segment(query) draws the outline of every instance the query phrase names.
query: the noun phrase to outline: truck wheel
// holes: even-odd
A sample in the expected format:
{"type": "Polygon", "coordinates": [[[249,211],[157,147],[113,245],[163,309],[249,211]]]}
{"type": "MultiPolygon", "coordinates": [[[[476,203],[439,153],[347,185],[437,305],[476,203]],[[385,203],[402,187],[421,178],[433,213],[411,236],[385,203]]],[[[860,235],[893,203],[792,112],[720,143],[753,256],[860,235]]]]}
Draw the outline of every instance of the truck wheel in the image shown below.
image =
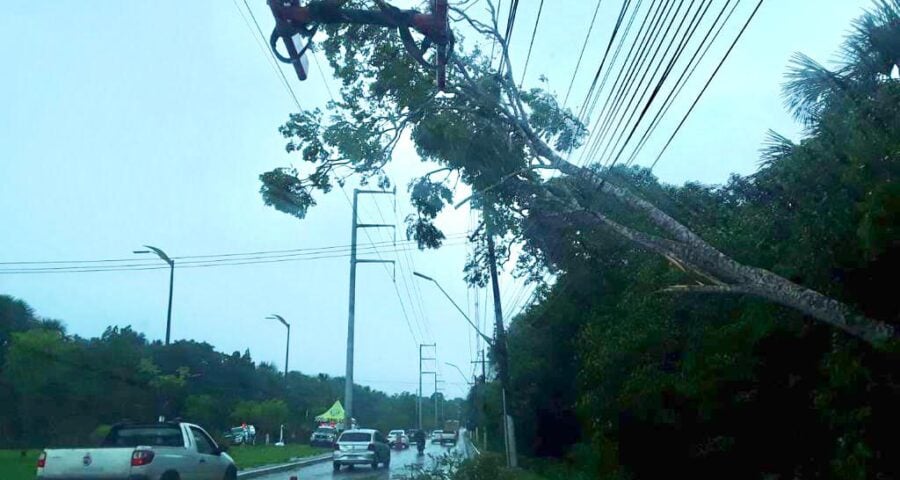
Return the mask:
{"type": "Polygon", "coordinates": [[[229,466],[225,473],[224,480],[236,480],[237,476],[237,472],[235,467],[233,466],[229,466]]]}
{"type": "Polygon", "coordinates": [[[339,471],[341,467],[341,465],[337,462],[333,462],[333,470],[335,471],[339,471]]]}

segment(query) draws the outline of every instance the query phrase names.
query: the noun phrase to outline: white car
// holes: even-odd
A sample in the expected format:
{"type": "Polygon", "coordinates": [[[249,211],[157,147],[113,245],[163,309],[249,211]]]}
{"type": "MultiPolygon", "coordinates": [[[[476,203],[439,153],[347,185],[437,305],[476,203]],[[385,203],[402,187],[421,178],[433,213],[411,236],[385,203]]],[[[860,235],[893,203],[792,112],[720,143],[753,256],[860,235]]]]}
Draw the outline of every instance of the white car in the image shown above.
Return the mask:
{"type": "Polygon", "coordinates": [[[329,447],[333,446],[339,432],[334,427],[326,426],[320,426],[311,434],[310,441],[310,446],[322,446],[329,447]]]}
{"type": "Polygon", "coordinates": [[[392,430],[388,433],[387,438],[387,442],[391,448],[398,444],[402,448],[409,448],[409,438],[404,430],[397,430],[392,430]]]}
{"type": "Polygon", "coordinates": [[[93,480],[132,479],[150,480],[189,479],[213,479],[236,480],[237,470],[231,457],[199,426],[185,423],[160,423],[156,424],[122,424],[113,426],[100,448],[45,449],[37,459],[37,479],[89,479],[93,480]]]}
{"type": "Polygon", "coordinates": [[[443,432],[442,430],[434,430],[431,434],[431,443],[438,443],[440,442],[442,438],[443,432]]]}
{"type": "Polygon", "coordinates": [[[370,429],[353,429],[342,432],[334,446],[333,459],[333,467],[335,471],[340,470],[341,466],[348,465],[371,465],[373,469],[377,469],[380,464],[389,468],[391,458],[390,449],[384,437],[380,432],[370,429]]]}

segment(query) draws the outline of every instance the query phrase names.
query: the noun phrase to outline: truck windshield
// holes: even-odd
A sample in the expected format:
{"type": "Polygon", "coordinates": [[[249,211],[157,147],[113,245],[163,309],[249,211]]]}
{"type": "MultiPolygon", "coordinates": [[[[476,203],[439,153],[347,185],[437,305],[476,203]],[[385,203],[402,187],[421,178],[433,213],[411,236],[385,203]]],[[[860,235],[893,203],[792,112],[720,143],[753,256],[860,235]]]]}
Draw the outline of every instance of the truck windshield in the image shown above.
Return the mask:
{"type": "Polygon", "coordinates": [[[113,428],[105,439],[102,445],[106,447],[122,447],[155,446],[183,447],[184,445],[181,429],[176,426],[164,425],[154,425],[152,426],[132,426],[113,428]]]}

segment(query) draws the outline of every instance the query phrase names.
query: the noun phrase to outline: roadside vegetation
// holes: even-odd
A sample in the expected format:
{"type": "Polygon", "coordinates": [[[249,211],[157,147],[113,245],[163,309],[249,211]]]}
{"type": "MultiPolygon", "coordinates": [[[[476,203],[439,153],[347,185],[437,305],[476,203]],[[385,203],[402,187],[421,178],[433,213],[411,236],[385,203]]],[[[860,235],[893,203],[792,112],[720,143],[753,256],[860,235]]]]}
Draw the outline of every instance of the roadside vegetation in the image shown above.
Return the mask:
{"type": "MultiPolygon", "coordinates": [[[[263,201],[301,220],[321,195],[351,174],[389,187],[384,168],[405,128],[420,157],[439,166],[408,186],[417,214],[408,217],[407,234],[425,248],[439,248],[445,237],[433,221],[443,209],[461,203],[454,190],[461,180],[475,192],[466,202],[483,213],[465,275],[473,285],[486,285],[489,260],[483,234],[497,236],[500,264],[515,243],[523,246],[515,272],[541,285],[529,309],[513,320],[506,339],[498,337],[492,358],[500,368],[508,357],[509,407],[516,419],[518,449],[531,473],[505,472],[492,455],[444,472],[421,472],[422,478],[468,479],[537,474],[551,478],[629,479],[634,478],[895,478],[900,475],[894,417],[900,393],[900,298],[896,294],[896,265],[900,264],[900,43],[900,0],[877,0],[870,11],[854,23],[832,69],[798,53],[789,65],[783,90],[786,107],[805,128],[802,138],[792,140],[772,131],[762,148],[758,171],[717,185],[667,185],[639,165],[573,167],[565,158],[587,135],[575,114],[559,106],[554,95],[537,87],[524,92],[477,50],[455,54],[448,76],[454,94],[434,97],[432,77],[409,58],[392,32],[360,26],[328,27],[323,49],[343,88],[326,115],[317,110],[294,114],[281,129],[289,152],[296,152],[307,169],[277,168],[261,175],[263,201]]],[[[467,407],[472,425],[489,430],[490,450],[501,451],[499,382],[487,378],[472,390],[467,407]]],[[[505,54],[504,38],[489,26],[472,24],[505,54]]]]}
{"type": "MultiPolygon", "coordinates": [[[[709,282],[686,265],[654,255],[608,231],[546,221],[533,237],[542,244],[558,273],[557,282],[544,290],[535,304],[512,322],[509,332],[511,403],[516,422],[520,452],[532,458],[523,463],[544,478],[590,479],[660,478],[673,475],[686,478],[896,478],[900,473],[894,418],[900,393],[900,360],[896,340],[873,345],[770,302],[744,295],[681,294],[670,286],[685,285],[684,290],[709,282]]],[[[891,291],[900,253],[900,81],[889,76],[900,57],[900,2],[890,0],[857,22],[841,53],[842,62],[833,71],[798,53],[790,66],[784,90],[786,104],[807,129],[805,137],[795,142],[772,132],[762,150],[759,170],[750,176],[733,176],[725,185],[663,185],[647,169],[623,168],[609,173],[742,262],[764,268],[839,300],[870,317],[900,329],[900,300],[891,291]]],[[[481,424],[492,430],[493,449],[501,452],[497,386],[489,383],[474,390],[469,404],[481,424]]],[[[472,469],[489,468],[496,460],[484,458],[472,469]]],[[[455,479],[490,478],[462,472],[455,479]]]]}
{"type": "Polygon", "coordinates": [[[288,444],[283,447],[277,447],[273,445],[256,445],[236,446],[229,449],[228,454],[234,459],[235,463],[240,470],[266,465],[283,463],[294,460],[319,455],[325,453],[331,453],[330,449],[319,448],[301,444],[288,444]]]}
{"type": "MultiPolygon", "coordinates": [[[[123,421],[154,422],[160,413],[170,419],[179,418],[202,425],[221,443],[225,444],[222,435],[226,430],[243,422],[256,425],[257,444],[264,443],[267,433],[273,443],[278,440],[280,424],[285,424],[285,444],[306,444],[315,425],[314,418],[343,396],[343,378],[324,375],[310,376],[293,370],[287,377],[273,365],[253,362],[249,351],[228,354],[216,351],[207,342],[177,341],[168,346],[149,340],[129,327],[110,326],[100,337],[87,339],[67,333],[61,321],[40,318],[24,301],[0,295],[0,413],[0,448],[42,448],[95,445],[101,441],[112,424],[123,421]]],[[[409,393],[390,395],[366,387],[356,386],[355,395],[359,403],[355,416],[361,424],[385,430],[415,425],[415,396],[409,393]]],[[[446,400],[446,409],[455,408],[457,400],[446,400]]],[[[433,411],[424,406],[426,419],[433,418],[433,411]]]]}
{"type": "Polygon", "coordinates": [[[0,450],[0,472],[4,480],[29,480],[35,478],[36,464],[40,450],[0,450]]]}

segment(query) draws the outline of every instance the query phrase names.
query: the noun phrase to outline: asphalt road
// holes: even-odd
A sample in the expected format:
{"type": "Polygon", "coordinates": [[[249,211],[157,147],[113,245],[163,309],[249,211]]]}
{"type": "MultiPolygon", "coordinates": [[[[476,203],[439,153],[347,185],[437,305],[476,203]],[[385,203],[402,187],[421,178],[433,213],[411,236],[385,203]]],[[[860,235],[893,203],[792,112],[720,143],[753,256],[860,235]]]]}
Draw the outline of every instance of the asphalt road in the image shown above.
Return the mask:
{"type": "Polygon", "coordinates": [[[433,457],[438,456],[450,451],[452,447],[442,447],[437,444],[432,445],[429,441],[426,445],[425,455],[419,456],[414,445],[410,448],[403,451],[391,450],[391,459],[390,470],[380,467],[375,471],[369,466],[356,466],[351,469],[345,466],[338,472],[334,472],[330,461],[264,476],[254,478],[254,480],[288,480],[292,476],[296,476],[298,480],[323,480],[330,479],[357,480],[384,480],[405,478],[410,472],[410,467],[417,465],[431,465],[433,457]]]}

